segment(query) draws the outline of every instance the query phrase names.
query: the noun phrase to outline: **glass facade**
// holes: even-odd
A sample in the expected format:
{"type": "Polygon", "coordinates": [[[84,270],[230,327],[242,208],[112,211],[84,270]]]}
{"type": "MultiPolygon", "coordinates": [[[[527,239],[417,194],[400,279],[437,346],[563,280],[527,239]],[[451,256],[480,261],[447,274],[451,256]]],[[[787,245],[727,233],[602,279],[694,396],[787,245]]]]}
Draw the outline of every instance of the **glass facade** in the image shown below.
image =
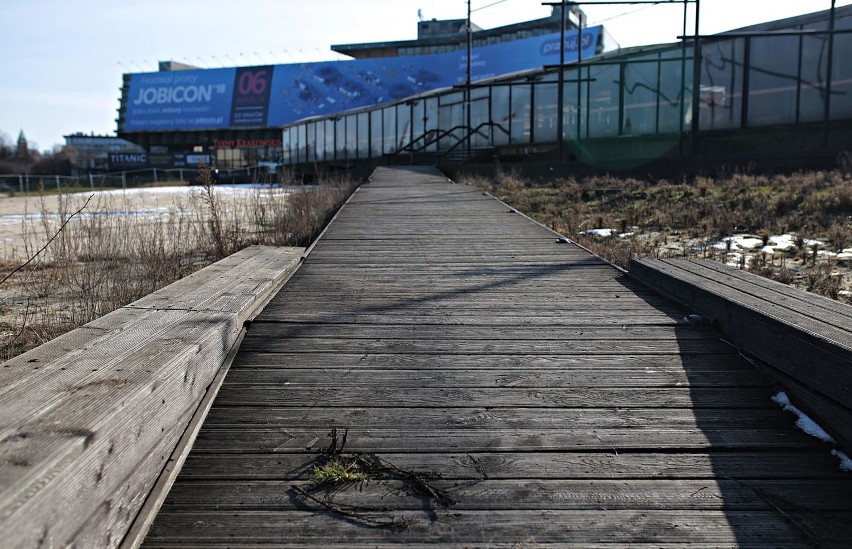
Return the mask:
{"type": "MultiPolygon", "coordinates": [[[[363,159],[408,152],[449,151],[467,142],[478,148],[556,144],[558,140],[560,110],[557,69],[543,70],[521,76],[496,80],[471,88],[469,100],[463,90],[446,90],[341,116],[296,123],[284,130],[284,161],[295,162],[363,159]]],[[[828,100],[832,120],[852,119],[852,34],[820,34],[816,31],[827,29],[827,21],[806,24],[809,34],[797,35],[712,37],[701,42],[698,81],[698,131],[706,132],[823,122],[828,100]],[[831,92],[827,92],[829,68],[828,49],[832,39],[831,92]]],[[[564,95],[561,113],[565,146],[588,140],[657,135],[679,136],[690,133],[694,118],[693,108],[693,47],[674,44],[627,54],[596,58],[564,70],[564,95]]],[[[852,29],[852,15],[836,19],[835,29],[852,29]]]]}

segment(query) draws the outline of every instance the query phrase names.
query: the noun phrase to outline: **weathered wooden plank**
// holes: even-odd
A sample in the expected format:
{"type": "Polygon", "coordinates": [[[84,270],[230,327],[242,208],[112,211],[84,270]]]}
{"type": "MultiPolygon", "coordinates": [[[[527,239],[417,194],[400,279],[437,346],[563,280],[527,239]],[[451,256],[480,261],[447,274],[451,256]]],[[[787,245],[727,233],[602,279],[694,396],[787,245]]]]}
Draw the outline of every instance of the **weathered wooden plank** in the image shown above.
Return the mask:
{"type": "Polygon", "coordinates": [[[216,265],[216,275],[204,272],[188,276],[165,288],[126,306],[133,309],[183,310],[228,312],[244,315],[273,293],[279,290],[283,282],[299,266],[303,248],[271,248],[263,246],[251,246],[224,259],[216,265]]]}
{"type": "Polygon", "coordinates": [[[716,372],[722,375],[735,375],[752,370],[733,348],[728,353],[687,355],[663,354],[631,355],[615,353],[604,355],[452,355],[407,353],[403,354],[373,354],[336,352],[290,353],[276,353],[254,352],[242,349],[235,361],[237,367],[249,367],[257,369],[296,367],[338,369],[368,368],[389,370],[398,369],[442,370],[474,369],[483,370],[510,368],[520,372],[544,369],[578,369],[590,368],[605,373],[609,370],[633,369],[636,375],[670,371],[685,372],[691,378],[704,372],[716,372]]]}
{"type": "Polygon", "coordinates": [[[221,346],[221,341],[235,338],[239,328],[235,315],[218,313],[215,318],[207,314],[176,311],[142,311],[131,329],[121,329],[107,334],[84,347],[48,363],[0,389],[0,434],[5,437],[12,436],[12,431],[50,414],[60,414],[69,421],[76,422],[79,418],[69,414],[84,413],[91,417],[105,417],[117,403],[101,397],[115,394],[118,402],[140,391],[138,386],[171,377],[183,358],[197,352],[199,345],[221,346]],[[153,347],[149,343],[153,340],[159,340],[160,345],[153,347]],[[85,400],[92,401],[85,408],[79,404],[85,400]],[[25,400],[20,395],[29,395],[25,400]]]}
{"type": "Polygon", "coordinates": [[[733,308],[750,318],[761,318],[769,325],[773,325],[779,331],[811,343],[816,346],[841,355],[852,355],[852,326],[846,318],[841,323],[839,315],[833,324],[804,312],[770,300],[766,295],[760,298],[739,287],[730,286],[711,278],[694,273],[694,263],[687,263],[692,269],[684,269],[674,260],[639,260],[632,263],[631,272],[652,284],[664,284],[666,289],[673,291],[679,286],[684,289],[672,296],[688,305],[693,305],[707,311],[710,316],[722,322],[728,319],[726,312],[733,308]],[[685,299],[691,290],[693,299],[685,299]]]}
{"type": "Polygon", "coordinates": [[[239,367],[230,372],[226,385],[272,385],[280,387],[339,385],[364,386],[374,384],[397,387],[406,386],[457,387],[634,387],[640,388],[689,386],[694,387],[765,387],[766,381],[758,372],[742,369],[723,371],[709,370],[688,372],[684,369],[656,370],[632,368],[603,370],[592,368],[578,369],[540,369],[529,371],[514,369],[399,369],[387,370],[362,367],[359,360],[353,360],[348,369],[316,367],[265,368],[262,373],[255,368],[239,367]]]}
{"type": "MultiPolygon", "coordinates": [[[[580,271],[589,270],[588,276],[613,277],[617,274],[611,271],[612,267],[593,256],[579,257],[565,256],[562,245],[548,244],[546,248],[537,249],[532,246],[522,252],[506,253],[505,246],[477,247],[473,250],[461,250],[450,251],[444,246],[431,247],[420,245],[381,246],[352,245],[346,244],[319,248],[314,259],[324,259],[328,262],[347,263],[347,259],[360,258],[360,264],[379,264],[385,267],[392,267],[398,263],[414,262],[427,266],[439,262],[445,262],[458,269],[466,262],[475,263],[483,260],[489,263],[512,266],[528,260],[533,265],[539,266],[542,274],[562,272],[569,277],[579,277],[580,271]],[[502,253],[507,255],[500,263],[495,262],[495,257],[502,253]],[[547,264],[542,264],[542,260],[549,260],[547,264]]],[[[317,265],[322,263],[311,262],[317,265]]]]}
{"type": "MultiPolygon", "coordinates": [[[[396,253],[393,261],[386,260],[387,253],[383,252],[363,253],[337,253],[329,251],[327,255],[323,253],[313,257],[312,263],[329,266],[363,264],[380,264],[393,266],[404,270],[407,266],[442,265],[467,266],[472,268],[510,264],[521,265],[552,265],[558,257],[543,257],[538,254],[522,254],[512,255],[500,260],[495,259],[493,255],[487,254],[463,254],[441,257],[437,254],[425,256],[412,252],[404,255],[396,253]]],[[[602,275],[600,281],[604,280],[602,275]]]]}
{"type": "Polygon", "coordinates": [[[449,428],[415,431],[388,429],[358,429],[340,423],[321,429],[283,428],[250,428],[243,426],[232,428],[205,428],[199,434],[194,451],[201,453],[248,453],[269,452],[292,453],[315,453],[329,446],[329,433],[331,428],[349,428],[346,449],[352,452],[425,453],[470,452],[550,452],[589,451],[604,452],[676,450],[741,449],[808,449],[814,446],[814,440],[787,425],[776,428],[716,429],[675,428],[664,431],[656,427],[641,428],[583,429],[495,429],[485,430],[449,428]]]}
{"type": "MultiPolygon", "coordinates": [[[[408,277],[398,271],[391,274],[396,280],[388,280],[388,275],[377,276],[378,280],[372,281],[365,278],[354,277],[325,282],[320,275],[303,278],[297,281],[285,291],[289,293],[299,293],[302,288],[309,292],[315,292],[317,283],[333,291],[341,291],[356,288],[364,288],[373,293],[380,295],[385,292],[392,295],[430,294],[447,293],[452,291],[459,292],[491,293],[508,292],[513,294],[534,296],[543,294],[558,296],[565,294],[578,298],[578,282],[566,278],[558,283],[546,284],[548,280],[532,277],[525,279],[518,277],[508,277],[484,279],[476,279],[470,278],[456,282],[448,280],[435,280],[425,277],[408,277]]],[[[601,279],[599,285],[594,288],[583,289],[589,299],[605,298],[609,292],[612,298],[619,294],[633,298],[634,294],[619,284],[601,279]]],[[[649,293],[635,298],[653,298],[649,293]]]]}
{"type": "Polygon", "coordinates": [[[490,326],[484,327],[461,325],[402,325],[380,324],[375,325],[355,324],[307,324],[258,322],[251,326],[251,338],[277,338],[288,339],[305,338],[362,339],[449,340],[471,341],[510,340],[519,344],[525,341],[547,342],[551,341],[604,340],[625,341],[630,340],[679,341],[718,341],[718,335],[712,328],[702,326],[676,325],[663,326],[643,325],[556,327],[538,326],[529,328],[521,326],[490,326]]]}
{"type": "Polygon", "coordinates": [[[652,339],[621,339],[614,337],[608,339],[551,341],[509,341],[503,340],[471,341],[467,340],[433,341],[403,339],[385,340],[317,338],[307,337],[291,340],[280,340],[267,337],[257,337],[250,331],[242,346],[245,350],[259,352],[326,352],[402,354],[400,353],[483,355],[498,354],[517,355],[636,354],[729,354],[729,349],[716,340],[698,339],[659,341],[652,339]]]}
{"type": "MultiPolygon", "coordinates": [[[[165,350],[169,358],[149,366],[160,375],[149,375],[122,387],[107,383],[88,384],[73,391],[73,398],[63,405],[48,406],[48,411],[10,425],[3,440],[4,452],[9,458],[0,465],[0,478],[3,482],[3,498],[0,504],[0,524],[16,524],[14,537],[6,536],[6,542],[30,546],[47,534],[48,545],[64,545],[78,530],[94,502],[110,501],[121,482],[139,468],[157,476],[164,463],[151,452],[166,431],[170,431],[203,394],[222,357],[216,353],[221,349],[223,335],[207,328],[200,337],[186,338],[181,352],[172,345],[165,350]]],[[[138,498],[122,503],[134,510],[122,519],[127,521],[143,502],[138,498]]],[[[202,317],[196,313],[195,323],[201,323],[202,317]]]]}
{"type": "MultiPolygon", "coordinates": [[[[51,350],[30,355],[37,361],[16,362],[3,369],[6,383],[0,389],[0,451],[5,456],[0,465],[0,530],[9,546],[54,546],[110,539],[113,544],[119,543],[155,481],[204,393],[248,316],[262,297],[242,289],[238,296],[217,265],[212,271],[198,273],[193,284],[211,278],[222,281],[219,299],[208,285],[203,297],[231,305],[234,312],[195,312],[188,301],[186,310],[122,309],[91,324],[77,341],[83,345],[68,351],[67,344],[76,340],[70,336],[55,344],[66,352],[51,350]]],[[[268,277],[262,284],[253,283],[253,289],[272,288],[276,283],[268,277]]],[[[279,265],[279,285],[290,267],[279,265]]],[[[266,257],[266,251],[244,261],[266,257]]]]}
{"type": "Polygon", "coordinates": [[[631,408],[657,407],[668,408],[763,408],[771,406],[772,391],[767,387],[735,388],[627,388],[526,388],[510,387],[494,388],[460,387],[443,388],[424,385],[387,387],[373,384],[361,386],[348,385],[338,386],[302,386],[283,388],[260,385],[253,386],[232,385],[218,397],[221,405],[231,405],[253,402],[266,406],[316,405],[324,402],[331,406],[342,407],[356,406],[363,401],[365,391],[369,391],[376,407],[508,406],[567,408],[580,407],[608,407],[631,408]]]}
{"type": "Polygon", "coordinates": [[[338,425],[356,427],[360,429],[380,429],[390,425],[399,430],[420,431],[449,428],[461,430],[548,429],[562,430],[630,428],[669,431],[689,429],[700,430],[745,430],[757,423],[765,428],[781,428],[789,426],[790,418],[777,409],[751,409],[747,415],[738,410],[718,409],[701,410],[683,409],[636,409],[564,408],[556,409],[471,407],[443,408],[392,408],[358,407],[345,408],[322,406],[309,407],[277,407],[244,405],[218,406],[209,416],[205,425],[211,428],[236,428],[253,425],[288,429],[299,428],[325,429],[338,425]]]}
{"type": "MultiPolygon", "coordinates": [[[[826,319],[788,307],[791,300],[775,291],[746,283],[732,277],[717,283],[714,277],[724,276],[715,269],[705,269],[706,277],[698,273],[700,265],[689,262],[684,269],[678,261],[659,262],[645,261],[633,264],[636,275],[670,293],[674,298],[693,305],[697,310],[717,320],[721,330],[732,343],[778,371],[777,378],[784,384],[784,379],[790,379],[789,388],[795,398],[804,398],[807,402],[804,406],[817,420],[827,423],[844,448],[852,448],[852,432],[849,420],[852,416],[852,367],[852,324],[841,320],[847,317],[835,313],[826,319]],[[756,295],[762,295],[766,301],[757,300],[756,295]]],[[[795,306],[808,302],[810,297],[793,302],[795,306]]]]}
{"type": "MultiPolygon", "coordinates": [[[[186,460],[199,431],[206,418],[224,379],[238,351],[240,338],[232,347],[216,375],[209,385],[203,397],[195,409],[190,409],[192,415],[184,421],[178,422],[175,427],[178,440],[165,448],[167,459],[164,466],[158,463],[160,471],[153,486],[145,491],[144,502],[136,514],[129,528],[124,527],[125,534],[121,543],[122,547],[136,547],[140,546],[186,460]]],[[[147,483],[147,473],[138,469],[133,475],[145,474],[147,483]]],[[[131,481],[131,485],[139,484],[131,481]]],[[[239,336],[244,336],[244,330],[239,336]]]]}
{"type": "Polygon", "coordinates": [[[3,363],[0,369],[0,387],[6,387],[10,386],[23,376],[49,366],[53,361],[79,349],[89,347],[92,342],[138,318],[138,312],[119,309],[106,317],[102,317],[79,328],[66,333],[54,339],[48,345],[42,345],[9,360],[3,363]]]}
{"type": "MultiPolygon", "coordinates": [[[[107,500],[91,510],[92,514],[85,523],[80,526],[72,538],[64,542],[68,546],[91,547],[114,547],[120,544],[126,536],[128,517],[133,517],[145,503],[160,476],[160,472],[172,455],[172,451],[184,432],[185,427],[191,420],[195,411],[189,408],[184,416],[178,419],[169,431],[162,433],[160,440],[151,451],[151,458],[142,463],[129,474],[112,492],[107,500]]],[[[83,517],[72,517],[66,510],[59,517],[59,521],[83,517]]],[[[45,526],[53,530],[53,524],[45,526]]]]}
{"type": "MultiPolygon", "coordinates": [[[[321,310],[329,308],[329,300],[338,300],[334,312],[389,313],[395,311],[399,313],[418,314],[422,312],[438,314],[449,309],[475,312],[481,316],[515,314],[551,314],[555,311],[576,311],[575,315],[580,321],[588,323],[601,316],[601,312],[612,311],[613,318],[633,314],[652,314],[661,313],[681,320],[686,314],[683,308],[667,303],[646,302],[642,300],[624,299],[620,297],[572,300],[570,296],[517,294],[509,292],[501,295],[482,293],[475,295],[441,293],[429,295],[409,295],[391,294],[381,297],[370,295],[353,297],[347,292],[328,292],[322,296],[309,293],[293,294],[278,297],[273,306],[278,307],[285,313],[296,310],[321,310]],[[518,302],[526,302],[527,306],[522,309],[518,306],[518,302]]],[[[258,319],[274,318],[271,312],[258,319]]]]}
{"type": "MultiPolygon", "coordinates": [[[[850,476],[838,467],[837,460],[824,451],[798,452],[766,449],[761,451],[672,452],[668,453],[640,452],[618,453],[611,450],[604,453],[566,451],[549,453],[525,452],[478,453],[474,452],[448,453],[381,453],[378,457],[405,471],[430,472],[444,480],[517,479],[677,479],[681,478],[700,479],[733,478],[746,479],[840,479],[845,482],[850,476]]],[[[313,478],[313,468],[319,461],[317,454],[248,453],[232,454],[216,454],[194,453],[188,459],[181,473],[183,479],[212,480],[309,480],[313,478]]]]}
{"type": "MultiPolygon", "coordinates": [[[[771,501],[783,498],[786,504],[821,511],[851,511],[852,503],[847,497],[852,479],[762,480],[751,479],[744,481],[723,479],[586,480],[545,480],[541,479],[499,480],[481,478],[467,481],[432,479],[429,484],[453,500],[452,511],[493,510],[624,510],[639,509],[654,510],[677,509],[732,510],[774,510],[771,501]]],[[[275,510],[291,506],[294,493],[291,489],[292,481],[239,481],[183,481],[176,484],[164,506],[170,510],[184,508],[196,510],[275,510]]],[[[309,481],[296,483],[304,490],[346,508],[357,508],[363,511],[380,511],[391,508],[397,511],[415,511],[423,508],[425,496],[412,491],[411,483],[388,476],[391,480],[382,480],[381,476],[364,482],[347,485],[316,486],[309,481]]]]}
{"type": "Polygon", "coordinates": [[[714,280],[753,295],[759,298],[768,291],[772,297],[772,301],[820,320],[829,318],[826,313],[835,314],[852,320],[852,307],[828,298],[808,292],[803,292],[786,284],[735,269],[723,264],[711,261],[688,260],[677,262],[678,267],[697,274],[710,270],[716,272],[710,277],[714,280]]]}
{"type": "Polygon", "coordinates": [[[438,326],[456,325],[473,326],[517,327],[544,327],[542,328],[585,326],[636,326],[640,325],[673,326],[682,321],[679,314],[676,318],[659,312],[617,310],[610,313],[573,315],[570,311],[555,312],[543,310],[541,315],[531,313],[523,314],[513,314],[502,311],[490,311],[484,315],[482,310],[477,311],[435,308],[430,309],[420,308],[416,311],[399,309],[382,312],[361,311],[357,310],[346,311],[341,308],[324,307],[304,310],[276,308],[255,320],[255,324],[262,322],[302,324],[367,324],[438,326]]]}
{"type": "MultiPolygon", "coordinates": [[[[444,510],[365,513],[364,518],[379,521],[397,520],[405,528],[378,528],[324,511],[315,504],[304,503],[303,511],[221,511],[173,513],[154,528],[149,537],[150,547],[187,546],[225,546],[258,544],[315,543],[330,545],[349,545],[353,541],[398,544],[420,541],[428,543],[490,545],[499,540],[509,546],[524,543],[606,543],[626,545],[637,543],[669,543],[682,546],[697,543],[725,545],[768,545],[778,547],[795,547],[812,542],[797,526],[775,511],[742,511],[738,512],[679,510],[655,511],[651,510],[491,511],[464,511],[444,510]]],[[[827,512],[802,520],[823,547],[843,547],[852,535],[852,514],[827,512]]]]}
{"type": "MultiPolygon", "coordinates": [[[[385,296],[416,296],[422,299],[435,297],[454,298],[464,301],[477,301],[480,297],[486,300],[499,300],[507,304],[511,301],[504,296],[517,296],[531,299],[534,304],[543,302],[548,303],[542,297],[567,303],[571,300],[593,302],[600,299],[622,299],[626,302],[643,302],[664,305],[673,308],[672,302],[650,294],[637,294],[617,283],[601,280],[593,287],[583,287],[581,283],[575,282],[565,285],[556,291],[545,285],[538,285],[525,288],[513,288],[507,284],[480,285],[476,286],[460,284],[442,289],[434,289],[427,286],[411,286],[393,291],[387,288],[378,288],[366,283],[354,286],[365,289],[368,295],[348,294],[350,300],[365,298],[373,299],[385,296]],[[469,299],[476,296],[477,300],[469,299]]],[[[320,293],[321,279],[315,283],[286,286],[282,291],[284,295],[295,299],[304,294],[308,298],[317,299],[315,294],[320,293]]],[[[323,285],[326,291],[346,295],[343,289],[351,290],[352,286],[345,288],[341,286],[323,285]]],[[[404,277],[404,273],[400,273],[396,276],[404,277]]],[[[683,307],[678,308],[683,311],[683,307]]]]}

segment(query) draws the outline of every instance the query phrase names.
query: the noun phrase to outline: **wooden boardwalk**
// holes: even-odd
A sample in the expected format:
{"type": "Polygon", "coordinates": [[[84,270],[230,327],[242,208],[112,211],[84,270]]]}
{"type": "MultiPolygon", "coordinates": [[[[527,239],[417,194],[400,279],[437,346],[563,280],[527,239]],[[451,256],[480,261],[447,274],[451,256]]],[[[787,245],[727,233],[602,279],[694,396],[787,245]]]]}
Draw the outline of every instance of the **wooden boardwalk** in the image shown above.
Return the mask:
{"type": "Polygon", "coordinates": [[[795,417],[771,402],[772,388],[711,329],[678,323],[687,313],[578,247],[557,241],[557,236],[472,187],[454,184],[430,171],[380,169],[344,208],[302,266],[251,327],[185,465],[146,539],[147,546],[381,546],[418,545],[531,547],[559,545],[849,546],[852,539],[852,475],[841,472],[828,447],[794,428],[795,417]],[[344,446],[337,460],[369,475],[367,482],[313,485],[314,468],[327,463],[344,446]]]}

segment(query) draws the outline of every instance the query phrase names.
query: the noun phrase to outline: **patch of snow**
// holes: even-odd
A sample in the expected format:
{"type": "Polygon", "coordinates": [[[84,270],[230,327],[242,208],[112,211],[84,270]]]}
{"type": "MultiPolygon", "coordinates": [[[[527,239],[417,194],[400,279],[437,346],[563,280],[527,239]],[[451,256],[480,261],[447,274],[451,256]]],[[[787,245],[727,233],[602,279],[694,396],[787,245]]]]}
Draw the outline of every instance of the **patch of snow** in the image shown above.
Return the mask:
{"type": "Polygon", "coordinates": [[[733,252],[726,255],[726,264],[727,266],[739,268],[743,263],[748,266],[754,258],[751,256],[742,254],[738,252],[733,252]]]}
{"type": "Polygon", "coordinates": [[[622,233],[617,236],[621,239],[628,238],[629,238],[635,235],[636,234],[632,232],[628,232],[626,233],[622,233]]]}
{"type": "Polygon", "coordinates": [[[795,248],[795,237],[790,234],[786,234],[782,235],[773,235],[769,237],[768,242],[774,249],[782,251],[788,251],[795,248]]]}
{"type": "Polygon", "coordinates": [[[833,438],[826,432],[814,421],[791,403],[785,392],[780,392],[772,397],[772,400],[781,406],[786,411],[796,414],[798,418],[796,426],[806,433],[825,442],[835,442],[833,438]]]}
{"type": "Polygon", "coordinates": [[[811,247],[815,245],[818,246],[822,245],[822,242],[821,242],[817,240],[805,239],[804,242],[805,246],[811,247]]]}
{"type": "Polygon", "coordinates": [[[593,229],[586,231],[580,233],[605,238],[611,237],[614,231],[613,229],[593,229]]]}
{"type": "Polygon", "coordinates": [[[839,260],[852,260],[852,252],[848,252],[844,251],[844,252],[837,254],[836,258],[839,260]]]}
{"type": "Polygon", "coordinates": [[[745,236],[743,237],[735,237],[735,242],[738,248],[742,250],[752,250],[759,247],[763,247],[763,240],[759,238],[745,236]]]}
{"type": "Polygon", "coordinates": [[[5,215],[0,215],[0,225],[20,225],[23,220],[28,219],[35,219],[41,215],[39,214],[28,214],[24,215],[18,214],[9,214],[5,215]]]}
{"type": "Polygon", "coordinates": [[[835,253],[830,251],[824,250],[820,250],[817,252],[817,256],[819,257],[832,258],[836,258],[838,254],[835,253]]]}
{"type": "MultiPolygon", "coordinates": [[[[150,194],[176,194],[185,195],[204,190],[201,185],[182,185],[178,186],[169,186],[119,189],[102,191],[98,191],[95,195],[114,196],[120,196],[150,194]]],[[[291,191],[291,192],[302,187],[290,186],[283,187],[278,185],[258,184],[216,184],[212,186],[213,190],[218,193],[235,195],[240,194],[251,194],[259,189],[276,191],[280,190],[291,191]]],[[[305,186],[306,189],[314,186],[305,186]]]]}
{"type": "Polygon", "coordinates": [[[844,471],[848,472],[852,471],[852,460],[848,455],[841,451],[835,449],[831,451],[831,454],[838,458],[840,461],[840,469],[844,471]]]}
{"type": "Polygon", "coordinates": [[[715,249],[722,250],[727,250],[729,242],[731,251],[743,251],[752,250],[763,245],[763,240],[752,235],[734,235],[734,236],[722,239],[721,241],[711,244],[715,249]]]}
{"type": "Polygon", "coordinates": [[[838,292],[840,296],[847,297],[852,297],[852,291],[844,290],[842,290],[838,292]]]}

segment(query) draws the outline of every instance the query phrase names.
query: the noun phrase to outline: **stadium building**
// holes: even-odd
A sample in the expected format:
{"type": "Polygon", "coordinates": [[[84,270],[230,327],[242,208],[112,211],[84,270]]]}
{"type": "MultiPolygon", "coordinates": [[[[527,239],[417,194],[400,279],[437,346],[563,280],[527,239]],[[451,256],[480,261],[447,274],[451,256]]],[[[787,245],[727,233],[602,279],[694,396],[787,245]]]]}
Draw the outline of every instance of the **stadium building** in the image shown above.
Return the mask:
{"type": "MultiPolygon", "coordinates": [[[[308,117],[334,115],[343,111],[388,103],[432,90],[464,84],[467,42],[463,21],[420,21],[418,39],[404,42],[334,46],[334,50],[357,58],[345,61],[210,69],[201,69],[172,62],[160,62],[159,72],[124,74],[118,119],[118,136],[143,147],[148,153],[148,166],[162,168],[189,167],[203,161],[224,170],[251,166],[280,164],[283,159],[282,127],[308,117]]],[[[484,31],[473,25],[472,79],[478,80],[559,62],[560,18],[556,9],[551,17],[484,31]]],[[[604,50],[608,38],[601,27],[589,29],[582,38],[582,54],[588,57],[604,50]]],[[[577,25],[582,18],[581,10],[566,11],[565,26],[570,31],[566,38],[566,56],[578,58],[577,25]]]]}
{"type": "Polygon", "coordinates": [[[369,160],[378,163],[445,163],[450,170],[462,162],[468,170],[474,165],[495,167],[505,162],[537,163],[545,171],[557,165],[574,170],[651,170],[657,173],[740,165],[782,169],[833,166],[840,152],[852,149],[852,6],[767,23],[685,42],[600,52],[563,68],[547,67],[476,81],[468,96],[463,86],[433,91],[390,103],[297,122],[283,128],[284,164],[308,167],[312,164],[352,167],[369,160]]]}
{"type": "MultiPolygon", "coordinates": [[[[417,40],[341,45],[332,45],[331,50],[357,59],[419,55],[426,55],[451,52],[466,49],[467,45],[466,19],[433,21],[421,20],[418,24],[418,36],[417,40]]],[[[550,17],[486,30],[472,24],[472,46],[476,48],[549,34],[561,33],[561,10],[553,9],[550,17]]],[[[565,12],[565,25],[567,30],[573,30],[585,25],[585,14],[575,5],[565,12]]]]}
{"type": "Polygon", "coordinates": [[[603,27],[567,28],[562,43],[560,31],[552,32],[553,17],[519,25],[536,35],[508,39],[512,26],[485,32],[492,33],[474,46],[468,85],[466,49],[455,32],[444,33],[446,50],[435,51],[442,35],[431,36],[421,27],[418,41],[334,46],[335,51],[361,57],[351,61],[222,69],[171,71],[126,75],[119,118],[119,135],[146,148],[152,157],[190,153],[204,155],[223,170],[268,162],[301,170],[369,168],[380,163],[436,162],[493,165],[516,161],[574,168],[627,169],[650,166],[763,164],[769,167],[803,167],[833,164],[836,155],[852,146],[852,7],[844,7],[669,44],[624,49],[616,48],[603,27]]]}

